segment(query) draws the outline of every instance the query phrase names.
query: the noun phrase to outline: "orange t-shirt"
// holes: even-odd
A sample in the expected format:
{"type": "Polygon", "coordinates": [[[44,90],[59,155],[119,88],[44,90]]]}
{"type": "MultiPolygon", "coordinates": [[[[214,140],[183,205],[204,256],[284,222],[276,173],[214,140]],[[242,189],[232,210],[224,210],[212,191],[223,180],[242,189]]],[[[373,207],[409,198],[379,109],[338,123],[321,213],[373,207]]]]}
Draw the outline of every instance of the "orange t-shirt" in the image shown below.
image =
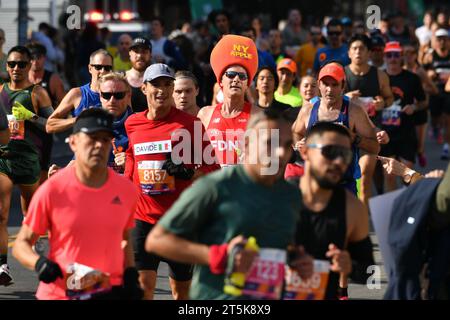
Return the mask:
{"type": "MultiPolygon", "coordinates": [[[[68,264],[79,263],[110,274],[110,283],[114,286],[121,285],[124,266],[124,252],[121,246],[124,231],[134,227],[134,213],[138,199],[138,191],[132,182],[109,169],[107,182],[100,188],[96,189],[83,185],[76,176],[74,165],[60,171],[42,185],[33,196],[24,223],[36,234],[43,235],[49,230],[49,250],[48,258],[59,265],[65,275],[68,264]]],[[[41,282],[36,294],[38,299],[66,299],[66,285],[63,279],[59,278],[54,282],[49,284],[41,282]]]]}
{"type": "Polygon", "coordinates": [[[313,70],[314,61],[316,53],[318,49],[323,47],[323,44],[319,44],[316,48],[310,43],[306,43],[300,47],[296,54],[295,60],[300,70],[300,76],[302,77],[306,75],[313,70]]]}

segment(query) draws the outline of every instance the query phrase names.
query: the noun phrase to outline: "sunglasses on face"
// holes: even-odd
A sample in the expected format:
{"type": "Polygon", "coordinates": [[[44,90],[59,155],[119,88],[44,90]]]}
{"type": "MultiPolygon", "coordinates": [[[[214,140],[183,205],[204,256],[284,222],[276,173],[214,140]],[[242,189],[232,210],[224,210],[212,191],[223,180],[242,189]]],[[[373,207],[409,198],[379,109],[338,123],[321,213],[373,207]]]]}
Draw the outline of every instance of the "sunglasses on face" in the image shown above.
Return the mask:
{"type": "Polygon", "coordinates": [[[353,153],[351,149],[342,146],[334,145],[309,144],[308,147],[311,148],[320,149],[321,151],[322,156],[331,161],[332,161],[340,157],[342,158],[346,165],[350,164],[353,158],[353,153]]]}
{"type": "Polygon", "coordinates": [[[101,97],[104,99],[109,101],[112,98],[110,97],[114,97],[117,100],[121,100],[126,96],[126,92],[101,92],[101,97]]]}
{"type": "Polygon", "coordinates": [[[389,58],[400,58],[400,53],[398,52],[393,52],[391,53],[386,53],[386,57],[389,58]]]}
{"type": "Polygon", "coordinates": [[[7,64],[9,68],[13,69],[17,66],[21,69],[22,69],[26,68],[29,62],[27,61],[7,61],[7,64]]]}
{"type": "Polygon", "coordinates": [[[227,78],[232,79],[234,79],[237,75],[241,81],[249,79],[248,78],[247,74],[242,72],[232,71],[226,71],[224,74],[227,78]]]}
{"type": "Polygon", "coordinates": [[[111,69],[114,68],[110,65],[102,65],[92,64],[90,65],[96,69],[94,70],[101,71],[99,70],[103,69],[108,72],[113,70],[111,69]]]}

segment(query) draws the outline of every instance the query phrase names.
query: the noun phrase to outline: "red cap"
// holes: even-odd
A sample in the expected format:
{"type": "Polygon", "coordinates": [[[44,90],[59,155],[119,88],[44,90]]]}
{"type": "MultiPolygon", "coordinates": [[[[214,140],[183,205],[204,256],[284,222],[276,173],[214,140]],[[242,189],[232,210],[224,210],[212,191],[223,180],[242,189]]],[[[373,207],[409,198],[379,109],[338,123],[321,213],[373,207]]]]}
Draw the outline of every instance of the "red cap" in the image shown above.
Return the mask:
{"type": "Polygon", "coordinates": [[[384,53],[389,52],[401,52],[403,51],[401,46],[399,42],[395,41],[391,41],[386,44],[384,51],[384,53]]]}
{"type": "Polygon", "coordinates": [[[226,70],[228,66],[235,65],[239,65],[246,69],[248,76],[248,85],[250,86],[253,79],[256,73],[258,65],[258,54],[256,46],[252,39],[243,36],[235,35],[224,35],[221,39],[214,47],[211,53],[210,60],[211,66],[215,74],[218,83],[220,83],[222,75],[226,70]]]}
{"type": "Polygon", "coordinates": [[[285,59],[280,60],[278,64],[277,65],[277,70],[283,69],[283,68],[287,69],[293,73],[294,74],[298,73],[297,72],[297,66],[295,61],[289,58],[283,58],[285,59]]]}
{"type": "Polygon", "coordinates": [[[322,68],[319,73],[318,80],[320,80],[324,77],[329,76],[333,78],[337,81],[340,82],[344,80],[345,79],[345,75],[344,68],[341,66],[335,63],[329,63],[322,68]]]}

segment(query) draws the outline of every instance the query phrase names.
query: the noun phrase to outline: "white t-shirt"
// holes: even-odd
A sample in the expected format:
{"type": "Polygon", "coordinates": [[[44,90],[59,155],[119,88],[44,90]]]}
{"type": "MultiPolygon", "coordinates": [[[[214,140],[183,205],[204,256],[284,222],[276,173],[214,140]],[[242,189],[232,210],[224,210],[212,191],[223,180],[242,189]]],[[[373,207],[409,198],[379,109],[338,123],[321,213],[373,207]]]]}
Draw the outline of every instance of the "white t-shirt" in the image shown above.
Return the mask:
{"type": "Polygon", "coordinates": [[[431,40],[432,36],[432,32],[429,28],[424,25],[415,30],[415,34],[418,39],[420,43],[420,45],[424,45],[429,43],[431,40]]]}

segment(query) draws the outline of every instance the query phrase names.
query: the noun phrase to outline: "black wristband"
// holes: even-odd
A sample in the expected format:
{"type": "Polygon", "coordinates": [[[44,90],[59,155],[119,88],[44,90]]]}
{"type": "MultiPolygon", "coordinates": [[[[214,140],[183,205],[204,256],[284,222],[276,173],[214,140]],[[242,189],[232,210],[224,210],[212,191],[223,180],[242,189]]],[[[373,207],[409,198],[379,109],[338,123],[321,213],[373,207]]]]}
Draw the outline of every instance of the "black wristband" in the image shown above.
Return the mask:
{"type": "Polygon", "coordinates": [[[43,256],[40,256],[35,265],[35,270],[38,274],[39,280],[45,283],[50,283],[54,282],[58,278],[63,278],[63,274],[58,264],[54,262],[43,256]]]}

